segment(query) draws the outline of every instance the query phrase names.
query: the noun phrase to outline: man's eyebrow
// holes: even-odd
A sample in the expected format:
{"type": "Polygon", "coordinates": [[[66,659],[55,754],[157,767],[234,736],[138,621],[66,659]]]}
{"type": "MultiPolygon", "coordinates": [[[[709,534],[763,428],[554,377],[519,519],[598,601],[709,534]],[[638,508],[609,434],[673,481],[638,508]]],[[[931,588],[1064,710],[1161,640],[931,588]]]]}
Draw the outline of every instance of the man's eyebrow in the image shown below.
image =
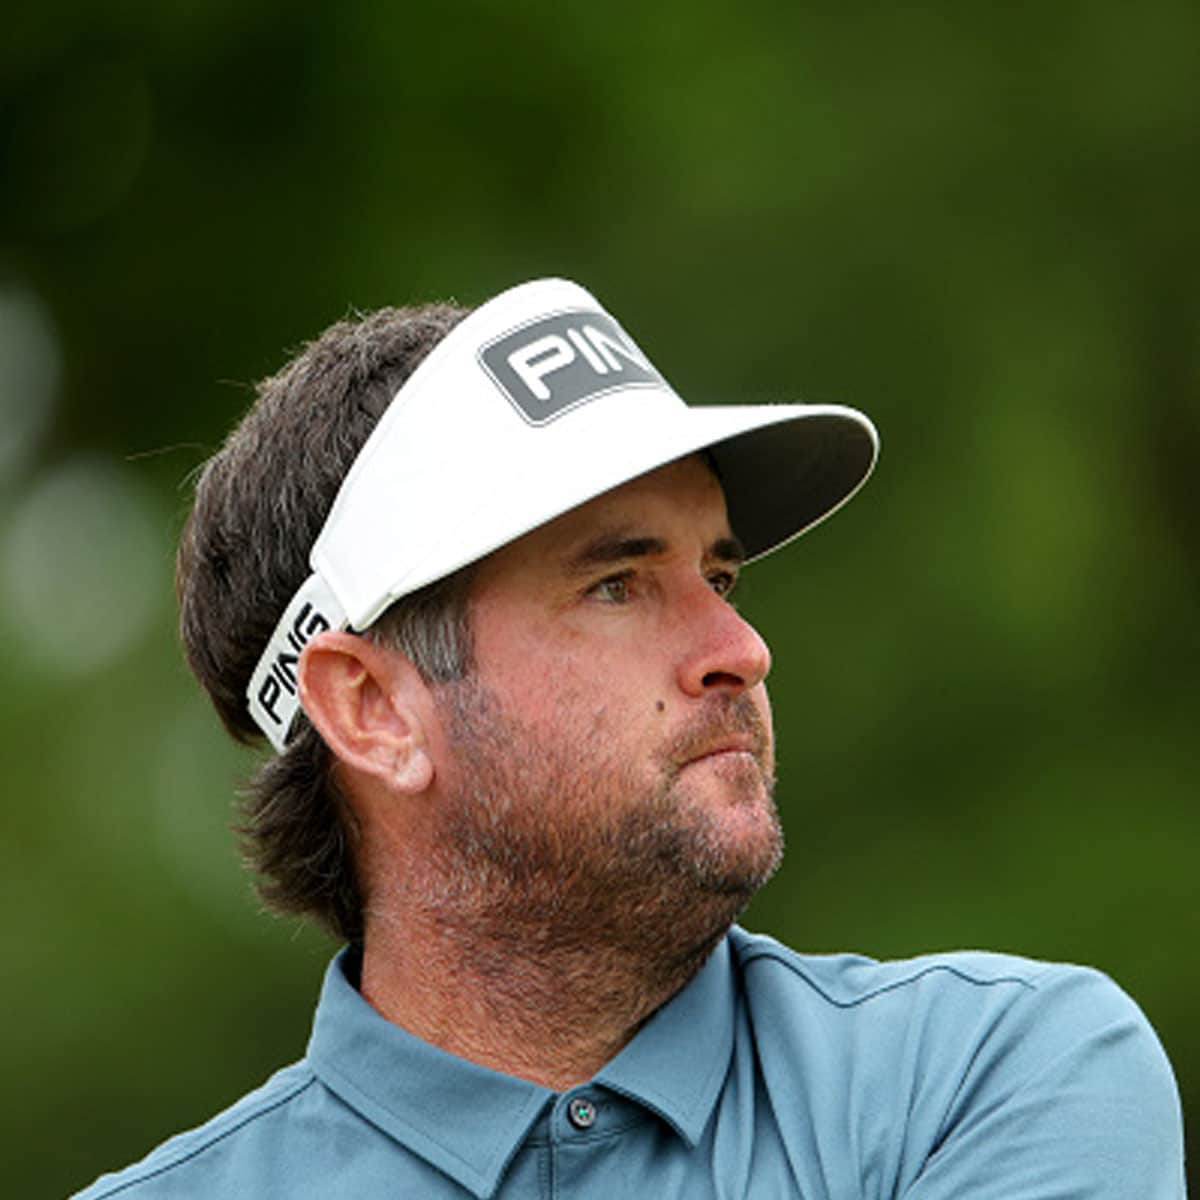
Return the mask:
{"type": "MultiPolygon", "coordinates": [[[[596,566],[609,565],[630,559],[649,557],[666,553],[669,547],[665,539],[654,536],[634,536],[621,533],[605,533],[589,541],[568,557],[566,564],[571,571],[582,571],[596,566]]],[[[746,551],[737,537],[729,536],[716,539],[708,549],[706,558],[735,565],[745,561],[746,551]]]]}
{"type": "Polygon", "coordinates": [[[725,562],[735,565],[743,563],[747,557],[747,553],[743,544],[736,536],[718,538],[709,549],[709,557],[721,562],[725,562]]]}
{"type": "Polygon", "coordinates": [[[608,565],[628,559],[660,555],[666,552],[667,544],[664,539],[652,536],[631,536],[620,533],[604,533],[586,543],[568,557],[566,565],[572,570],[582,570],[601,565],[608,565]]]}

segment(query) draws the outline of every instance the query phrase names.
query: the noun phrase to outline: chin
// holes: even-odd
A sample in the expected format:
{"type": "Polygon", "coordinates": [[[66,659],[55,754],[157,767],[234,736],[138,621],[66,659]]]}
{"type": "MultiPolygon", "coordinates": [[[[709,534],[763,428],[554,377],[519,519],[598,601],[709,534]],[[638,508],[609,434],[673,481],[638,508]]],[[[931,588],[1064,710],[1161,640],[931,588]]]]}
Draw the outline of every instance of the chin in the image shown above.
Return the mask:
{"type": "Polygon", "coordinates": [[[727,803],[715,810],[709,805],[693,811],[695,817],[682,837],[688,846],[689,873],[702,890],[716,894],[742,897],[743,905],[763,886],[779,867],[783,853],[783,834],[769,792],[762,791],[753,803],[743,799],[732,807],[727,803]]]}

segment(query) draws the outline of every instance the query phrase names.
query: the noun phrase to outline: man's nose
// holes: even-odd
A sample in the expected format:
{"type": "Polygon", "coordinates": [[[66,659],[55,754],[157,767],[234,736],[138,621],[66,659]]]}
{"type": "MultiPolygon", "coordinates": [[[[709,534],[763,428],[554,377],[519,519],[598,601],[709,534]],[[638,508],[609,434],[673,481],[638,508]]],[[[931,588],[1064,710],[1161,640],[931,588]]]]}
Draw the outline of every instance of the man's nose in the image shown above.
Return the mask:
{"type": "Polygon", "coordinates": [[[690,596],[683,622],[684,646],[677,671],[679,686],[688,696],[699,697],[714,690],[743,691],[753,687],[765,679],[771,664],[770,652],[764,640],[730,603],[712,590],[704,580],[690,596]]]}

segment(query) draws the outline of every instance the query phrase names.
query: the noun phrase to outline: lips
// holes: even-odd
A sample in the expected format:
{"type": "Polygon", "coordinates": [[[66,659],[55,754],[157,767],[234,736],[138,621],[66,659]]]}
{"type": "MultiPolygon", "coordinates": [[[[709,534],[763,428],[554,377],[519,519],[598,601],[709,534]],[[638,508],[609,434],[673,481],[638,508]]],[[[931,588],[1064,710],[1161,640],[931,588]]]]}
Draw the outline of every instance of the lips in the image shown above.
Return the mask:
{"type": "Polygon", "coordinates": [[[711,744],[696,751],[680,765],[686,766],[708,759],[730,754],[747,753],[758,759],[761,752],[761,739],[754,735],[748,733],[720,738],[711,744]]]}
{"type": "Polygon", "coordinates": [[[669,758],[676,771],[707,760],[717,760],[726,755],[750,754],[761,767],[769,756],[769,738],[766,727],[757,709],[747,697],[738,697],[729,705],[708,713],[683,732],[669,748],[669,758]]]}

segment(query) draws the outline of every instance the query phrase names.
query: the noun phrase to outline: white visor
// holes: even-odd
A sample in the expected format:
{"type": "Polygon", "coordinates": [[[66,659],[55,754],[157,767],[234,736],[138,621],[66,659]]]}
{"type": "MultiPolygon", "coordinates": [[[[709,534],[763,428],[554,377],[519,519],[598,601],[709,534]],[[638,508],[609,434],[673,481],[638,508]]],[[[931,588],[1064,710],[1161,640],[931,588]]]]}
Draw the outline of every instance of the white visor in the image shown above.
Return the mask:
{"type": "Polygon", "coordinates": [[[846,502],[868,478],[878,453],[878,435],[869,419],[852,408],[828,405],[687,406],[627,334],[585,289],[565,280],[548,279],[513,287],[469,314],[438,343],[398,392],[349,470],[310,556],[312,573],[286,608],[246,690],[251,714],[278,751],[283,751],[299,704],[296,670],[305,643],[324,628],[365,630],[396,600],[446,576],[573,508],[629,480],[698,450],[708,450],[724,489],[732,528],[753,560],[795,538],[846,502]]]}

